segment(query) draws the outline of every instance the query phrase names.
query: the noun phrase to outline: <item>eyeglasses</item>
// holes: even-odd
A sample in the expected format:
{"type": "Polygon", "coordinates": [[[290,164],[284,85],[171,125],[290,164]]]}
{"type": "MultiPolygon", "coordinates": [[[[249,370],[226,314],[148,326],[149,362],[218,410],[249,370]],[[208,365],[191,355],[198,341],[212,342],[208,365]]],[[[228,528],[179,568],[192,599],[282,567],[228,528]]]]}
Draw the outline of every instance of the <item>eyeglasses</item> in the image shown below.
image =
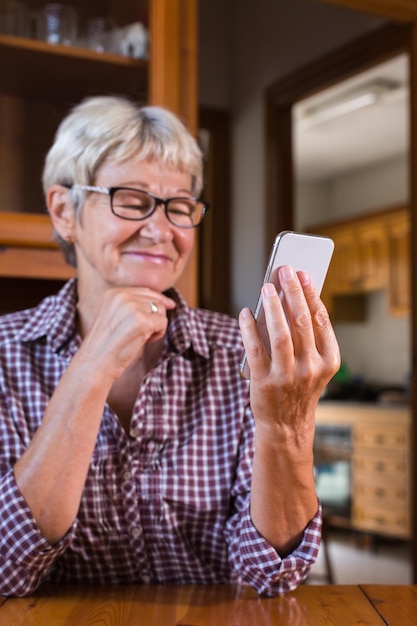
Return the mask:
{"type": "Polygon", "coordinates": [[[110,204],[112,213],[116,216],[127,220],[138,221],[146,219],[154,213],[158,205],[163,205],[166,217],[172,225],[182,228],[195,228],[201,223],[209,207],[208,203],[192,197],[177,197],[162,199],[152,194],[142,190],[125,187],[112,187],[108,188],[96,186],[72,184],[74,185],[62,185],[68,189],[76,189],[110,195],[110,204]]]}

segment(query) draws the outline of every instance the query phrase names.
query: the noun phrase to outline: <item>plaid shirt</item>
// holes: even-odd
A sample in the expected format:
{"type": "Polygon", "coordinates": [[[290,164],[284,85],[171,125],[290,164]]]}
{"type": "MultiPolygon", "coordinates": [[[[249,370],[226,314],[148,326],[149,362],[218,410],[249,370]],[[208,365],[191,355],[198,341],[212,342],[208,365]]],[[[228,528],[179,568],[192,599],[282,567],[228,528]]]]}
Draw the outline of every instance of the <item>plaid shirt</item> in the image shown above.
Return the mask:
{"type": "Polygon", "coordinates": [[[320,510],[305,531],[303,541],[293,553],[282,559],[253,526],[249,512],[254,423],[249,404],[248,382],[239,378],[238,367],[242,345],[237,321],[220,314],[188,307],[175,291],[169,294],[177,300],[177,309],[171,313],[163,353],[155,369],[146,376],[135,403],[129,435],[125,432],[112,410],[106,404],[78,514],[67,534],[53,547],[43,537],[14,480],[13,466],[29,444],[42,419],[47,403],[64,371],[80,344],[75,325],[76,281],[72,280],[56,295],[45,299],[36,308],[0,317],[0,595],[24,595],[33,592],[44,580],[56,582],[127,583],[213,583],[240,582],[251,585],[261,593],[273,595],[293,589],[304,579],[318,552],[321,522],[320,510]]]}

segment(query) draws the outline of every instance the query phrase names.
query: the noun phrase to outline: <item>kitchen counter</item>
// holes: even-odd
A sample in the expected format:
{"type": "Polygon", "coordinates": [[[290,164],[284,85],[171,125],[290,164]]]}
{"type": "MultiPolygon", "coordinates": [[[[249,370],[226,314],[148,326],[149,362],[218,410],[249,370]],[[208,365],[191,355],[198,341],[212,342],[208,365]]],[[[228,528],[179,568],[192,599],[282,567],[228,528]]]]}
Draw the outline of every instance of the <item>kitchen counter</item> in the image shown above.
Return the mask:
{"type": "Polygon", "coordinates": [[[405,426],[409,425],[411,421],[411,405],[400,403],[396,404],[380,403],[368,403],[344,400],[330,400],[326,399],[319,402],[316,413],[316,424],[341,425],[352,426],[356,424],[371,423],[379,424],[381,420],[385,423],[390,423],[401,424],[405,426]]]}

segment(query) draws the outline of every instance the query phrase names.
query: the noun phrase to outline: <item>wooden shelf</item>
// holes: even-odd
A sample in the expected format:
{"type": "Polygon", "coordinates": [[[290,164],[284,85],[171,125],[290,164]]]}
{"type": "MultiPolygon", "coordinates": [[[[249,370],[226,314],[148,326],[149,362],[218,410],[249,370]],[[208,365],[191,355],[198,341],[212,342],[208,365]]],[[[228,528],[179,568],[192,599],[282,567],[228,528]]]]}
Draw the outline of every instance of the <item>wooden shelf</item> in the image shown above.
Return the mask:
{"type": "Polygon", "coordinates": [[[0,213],[0,276],[5,277],[50,279],[55,280],[66,280],[76,273],[65,261],[62,253],[53,239],[53,230],[49,217],[45,215],[14,213],[0,213]]]}
{"type": "Polygon", "coordinates": [[[48,280],[65,280],[75,275],[75,270],[66,263],[62,254],[59,250],[46,249],[12,246],[14,247],[0,247],[0,277],[28,278],[48,280]]]}
{"type": "Polygon", "coordinates": [[[20,213],[0,212],[0,246],[9,246],[51,248],[57,249],[57,245],[53,239],[53,230],[49,215],[20,213]]]}
{"type": "Polygon", "coordinates": [[[99,93],[128,94],[132,97],[145,100],[148,88],[148,60],[137,60],[110,53],[98,53],[89,49],[58,45],[52,45],[39,41],[0,34],[0,65],[2,69],[0,80],[1,92],[22,97],[51,98],[51,93],[54,100],[68,100],[75,101],[82,97],[99,93]]]}

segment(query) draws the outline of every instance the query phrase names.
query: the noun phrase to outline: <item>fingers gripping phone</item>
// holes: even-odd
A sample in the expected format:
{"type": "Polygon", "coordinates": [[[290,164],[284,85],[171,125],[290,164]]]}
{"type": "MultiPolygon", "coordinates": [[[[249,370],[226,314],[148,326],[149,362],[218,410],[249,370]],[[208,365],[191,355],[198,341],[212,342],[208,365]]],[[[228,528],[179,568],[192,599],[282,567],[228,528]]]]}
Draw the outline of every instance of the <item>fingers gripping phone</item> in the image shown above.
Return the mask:
{"type": "MultiPolygon", "coordinates": [[[[296,271],[303,270],[309,274],[319,295],[322,289],[333,252],[334,246],[332,239],[323,236],[298,233],[291,231],[283,231],[276,237],[268,263],[263,283],[270,282],[274,283],[280,293],[279,287],[278,270],[284,265],[291,265],[296,271]]],[[[262,340],[270,353],[270,343],[262,301],[262,295],[259,296],[254,315],[262,340]]],[[[240,363],[240,373],[243,378],[250,378],[250,373],[245,352],[240,363]]]]}

